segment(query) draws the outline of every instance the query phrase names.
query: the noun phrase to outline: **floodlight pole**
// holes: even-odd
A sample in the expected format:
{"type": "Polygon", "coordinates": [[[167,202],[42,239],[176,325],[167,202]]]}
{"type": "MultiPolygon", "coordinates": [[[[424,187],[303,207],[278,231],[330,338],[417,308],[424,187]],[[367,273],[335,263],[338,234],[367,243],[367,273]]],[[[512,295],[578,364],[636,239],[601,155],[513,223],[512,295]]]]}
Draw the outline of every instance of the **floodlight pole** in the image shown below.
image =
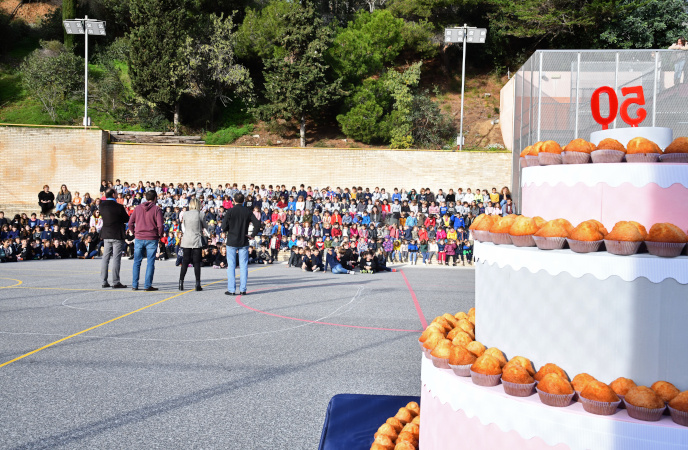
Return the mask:
{"type": "Polygon", "coordinates": [[[88,119],[88,31],[86,27],[88,20],[87,14],[84,19],[85,50],[85,84],[84,113],[83,125],[85,127],[89,126],[88,119]]]}
{"type": "Polygon", "coordinates": [[[464,105],[465,76],[466,47],[467,33],[467,24],[464,24],[463,43],[462,72],[461,102],[460,123],[459,149],[461,151],[463,147],[464,140],[463,131],[464,105]]]}

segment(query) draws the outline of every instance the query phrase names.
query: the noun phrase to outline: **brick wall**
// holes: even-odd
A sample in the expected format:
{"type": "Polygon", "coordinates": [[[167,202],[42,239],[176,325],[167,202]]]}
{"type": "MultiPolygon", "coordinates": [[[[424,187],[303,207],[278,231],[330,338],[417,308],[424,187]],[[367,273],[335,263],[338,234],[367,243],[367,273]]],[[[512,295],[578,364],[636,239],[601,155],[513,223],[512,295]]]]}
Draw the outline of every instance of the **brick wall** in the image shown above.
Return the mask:
{"type": "Polygon", "coordinates": [[[421,187],[440,188],[485,188],[511,186],[511,153],[499,153],[379,150],[350,149],[225,147],[185,145],[107,144],[107,131],[68,127],[29,127],[0,125],[0,208],[8,214],[38,211],[37,194],[46,183],[56,195],[63,183],[73,192],[97,194],[102,179],[129,181],[198,182],[216,184],[230,182],[245,183],[298,185],[302,183],[315,187],[335,186],[348,187],[354,186],[417,189],[421,187]]]}
{"type": "Polygon", "coordinates": [[[313,187],[342,186],[384,187],[389,190],[395,187],[413,188],[430,187],[435,191],[439,188],[485,188],[511,186],[511,153],[501,153],[339,149],[226,147],[179,145],[118,144],[107,145],[107,178],[131,182],[145,181],[178,182],[211,182],[214,189],[218,184],[231,183],[284,184],[289,187],[303,183],[313,187]]]}
{"type": "Polygon", "coordinates": [[[55,128],[34,127],[0,126],[0,206],[7,214],[19,212],[39,212],[37,194],[46,183],[56,196],[62,184],[66,184],[72,194],[78,190],[82,195],[86,192],[97,195],[101,177],[104,145],[106,141],[105,133],[98,129],[71,128],[65,127],[55,128]]]}

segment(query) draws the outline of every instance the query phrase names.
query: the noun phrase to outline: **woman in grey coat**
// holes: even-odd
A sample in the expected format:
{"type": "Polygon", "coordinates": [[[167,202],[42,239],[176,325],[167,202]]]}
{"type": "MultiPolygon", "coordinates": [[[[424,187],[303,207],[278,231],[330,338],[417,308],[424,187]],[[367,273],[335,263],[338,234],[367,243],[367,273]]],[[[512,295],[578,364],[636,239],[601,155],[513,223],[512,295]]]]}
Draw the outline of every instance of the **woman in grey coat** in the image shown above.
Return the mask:
{"type": "Polygon", "coordinates": [[[179,283],[179,290],[184,290],[183,284],[189,263],[193,261],[194,272],[196,280],[195,291],[202,291],[200,279],[201,273],[202,236],[205,225],[204,218],[200,211],[200,201],[194,197],[189,201],[189,210],[183,213],[181,225],[183,234],[181,242],[182,253],[182,260],[179,283]]]}

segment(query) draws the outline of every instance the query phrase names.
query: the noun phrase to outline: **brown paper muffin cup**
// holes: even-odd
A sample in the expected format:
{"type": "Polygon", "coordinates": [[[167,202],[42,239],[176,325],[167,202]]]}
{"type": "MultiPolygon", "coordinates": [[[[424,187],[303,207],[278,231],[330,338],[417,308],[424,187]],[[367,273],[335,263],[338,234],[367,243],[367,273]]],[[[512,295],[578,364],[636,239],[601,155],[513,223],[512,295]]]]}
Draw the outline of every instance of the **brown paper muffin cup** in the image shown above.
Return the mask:
{"type": "Polygon", "coordinates": [[[677,424],[688,427],[688,412],[678,410],[669,406],[668,407],[672,420],[677,424]]]}
{"type": "Polygon", "coordinates": [[[671,243],[661,242],[645,241],[649,253],[656,256],[663,257],[675,257],[679,256],[682,252],[686,244],[684,243],[671,243]]]}
{"type": "Polygon", "coordinates": [[[619,409],[626,409],[624,400],[625,396],[623,395],[617,394],[617,395],[620,399],[621,403],[619,405],[619,409]]]}
{"type": "Polygon", "coordinates": [[[567,242],[571,250],[578,253],[585,253],[594,252],[598,251],[601,244],[604,240],[592,241],[582,241],[566,238],[567,242]]]}
{"type": "Polygon", "coordinates": [[[532,247],[536,246],[535,242],[532,235],[524,235],[518,236],[510,235],[511,241],[514,246],[521,247],[532,247]]]}
{"type": "Polygon", "coordinates": [[[602,402],[590,400],[580,396],[580,402],[582,403],[584,410],[590,413],[600,415],[612,415],[616,413],[621,402],[620,400],[615,402],[602,402]]]}
{"type": "Polygon", "coordinates": [[[545,152],[541,152],[538,156],[539,164],[543,166],[550,165],[555,165],[563,163],[562,156],[561,154],[551,153],[545,152]]]}
{"type": "Polygon", "coordinates": [[[423,342],[418,341],[421,351],[423,352],[425,351],[424,344],[423,342]]]}
{"type": "Polygon", "coordinates": [[[494,244],[501,245],[510,245],[512,244],[511,237],[508,233],[494,233],[490,232],[490,239],[494,244]]]}
{"type": "Polygon", "coordinates": [[[542,250],[549,250],[562,249],[566,242],[566,238],[562,237],[547,237],[533,236],[534,241],[537,247],[542,250]]]}
{"type": "Polygon", "coordinates": [[[590,163],[591,157],[589,153],[569,151],[562,151],[562,160],[564,164],[585,164],[590,163]]]}
{"type": "Polygon", "coordinates": [[[540,165],[539,161],[539,157],[534,155],[526,155],[525,157],[527,166],[530,167],[534,166],[538,166],[540,165]]]}
{"type": "Polygon", "coordinates": [[[432,355],[430,355],[430,358],[433,363],[434,366],[441,369],[448,369],[450,368],[448,364],[448,358],[439,358],[432,355]]]}
{"type": "Polygon", "coordinates": [[[617,150],[596,150],[591,153],[591,158],[593,163],[618,163],[622,162],[625,155],[625,152],[617,150]]]}
{"type": "Polygon", "coordinates": [[[541,390],[538,388],[536,388],[537,392],[542,403],[547,405],[555,407],[564,407],[569,406],[576,392],[566,395],[550,394],[541,390]]]}
{"type": "Polygon", "coordinates": [[[481,374],[470,370],[470,373],[473,383],[480,386],[495,386],[499,384],[502,374],[495,375],[491,375],[481,374]]]}
{"type": "Polygon", "coordinates": [[[426,358],[431,359],[431,353],[432,349],[428,349],[424,347],[423,348],[423,353],[426,358]]]}
{"type": "Polygon", "coordinates": [[[524,168],[527,167],[527,161],[525,157],[520,157],[519,160],[520,168],[524,168]]]}
{"type": "Polygon", "coordinates": [[[536,384],[535,382],[526,384],[521,384],[509,382],[502,380],[502,384],[504,388],[505,393],[512,396],[521,397],[527,397],[531,395],[536,384]]]}
{"type": "Polygon", "coordinates": [[[640,153],[636,154],[626,154],[626,161],[630,163],[652,163],[659,162],[660,154],[656,153],[640,153]]]}
{"type": "Polygon", "coordinates": [[[688,153],[669,153],[660,155],[660,161],[670,163],[688,163],[688,153]]]}
{"type": "Polygon", "coordinates": [[[449,364],[449,366],[457,376],[466,377],[467,377],[471,376],[470,372],[470,368],[473,364],[461,365],[453,365],[449,364]]]}
{"type": "Polygon", "coordinates": [[[628,412],[629,416],[635,419],[645,421],[659,421],[661,418],[667,406],[661,408],[655,409],[651,409],[635,406],[629,403],[624,400],[624,403],[628,412]]]}
{"type": "Polygon", "coordinates": [[[491,242],[490,238],[489,231],[481,230],[472,230],[472,231],[474,238],[480,242],[491,242]]]}
{"type": "Polygon", "coordinates": [[[604,241],[607,252],[617,255],[625,256],[632,255],[637,253],[642,241],[635,242],[633,241],[604,240],[604,241]]]}

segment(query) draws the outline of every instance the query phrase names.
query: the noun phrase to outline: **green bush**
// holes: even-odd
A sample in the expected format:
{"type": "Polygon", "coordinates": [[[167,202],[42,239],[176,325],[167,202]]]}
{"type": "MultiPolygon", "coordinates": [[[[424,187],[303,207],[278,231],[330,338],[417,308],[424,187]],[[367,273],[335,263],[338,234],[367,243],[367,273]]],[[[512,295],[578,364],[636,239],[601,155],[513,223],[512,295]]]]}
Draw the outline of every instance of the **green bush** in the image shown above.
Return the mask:
{"type": "Polygon", "coordinates": [[[354,91],[353,95],[346,101],[347,112],[335,117],[340,124],[343,132],[348,137],[369,144],[389,141],[390,133],[387,116],[391,108],[391,97],[380,80],[368,79],[354,91]]]}
{"type": "Polygon", "coordinates": [[[206,144],[211,145],[225,145],[233,142],[240,137],[246,135],[253,133],[254,127],[252,123],[240,126],[232,126],[217,131],[213,133],[207,133],[204,138],[206,144]]]}
{"type": "Polygon", "coordinates": [[[412,124],[412,134],[415,145],[421,148],[442,148],[456,133],[452,118],[449,115],[443,114],[437,104],[430,97],[428,90],[426,89],[415,95],[413,99],[410,116],[412,124]]]}

